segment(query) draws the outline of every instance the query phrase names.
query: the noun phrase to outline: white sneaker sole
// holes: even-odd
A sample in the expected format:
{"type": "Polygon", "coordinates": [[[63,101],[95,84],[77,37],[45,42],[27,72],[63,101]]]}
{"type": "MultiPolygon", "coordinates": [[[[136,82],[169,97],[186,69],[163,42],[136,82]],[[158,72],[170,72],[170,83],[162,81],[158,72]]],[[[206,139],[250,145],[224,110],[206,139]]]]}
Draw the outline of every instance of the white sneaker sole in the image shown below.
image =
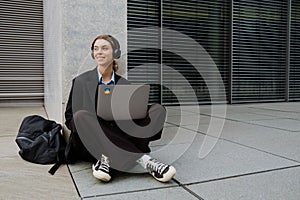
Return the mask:
{"type": "Polygon", "coordinates": [[[99,170],[98,171],[94,169],[94,165],[92,166],[93,172],[93,176],[98,179],[104,182],[109,182],[111,178],[112,177],[108,174],[99,170]]]}
{"type": "Polygon", "coordinates": [[[153,177],[157,180],[161,182],[167,182],[171,180],[175,175],[176,174],[176,170],[173,166],[169,166],[169,169],[167,173],[165,174],[164,174],[163,178],[158,178],[156,177],[152,174],[153,177]]]}

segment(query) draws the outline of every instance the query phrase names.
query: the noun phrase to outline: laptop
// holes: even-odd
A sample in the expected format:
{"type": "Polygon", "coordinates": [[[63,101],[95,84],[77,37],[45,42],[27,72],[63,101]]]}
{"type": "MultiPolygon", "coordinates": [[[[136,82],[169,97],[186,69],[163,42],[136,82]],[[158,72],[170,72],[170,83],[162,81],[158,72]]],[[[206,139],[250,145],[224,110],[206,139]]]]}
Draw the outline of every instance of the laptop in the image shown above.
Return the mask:
{"type": "Polygon", "coordinates": [[[150,89],[150,85],[99,85],[98,90],[97,111],[97,115],[103,119],[109,121],[116,120],[114,121],[120,120],[124,120],[141,119],[146,117],[150,89]]]}

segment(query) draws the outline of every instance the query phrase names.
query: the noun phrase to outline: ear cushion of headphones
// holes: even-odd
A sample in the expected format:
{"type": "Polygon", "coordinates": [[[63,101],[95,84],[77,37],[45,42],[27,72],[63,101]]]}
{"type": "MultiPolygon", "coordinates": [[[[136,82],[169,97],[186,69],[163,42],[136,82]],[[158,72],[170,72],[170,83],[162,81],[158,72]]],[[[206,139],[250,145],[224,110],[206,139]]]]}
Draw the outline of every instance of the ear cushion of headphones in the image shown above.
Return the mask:
{"type": "Polygon", "coordinates": [[[116,59],[119,59],[121,55],[121,50],[118,48],[114,50],[114,55],[112,56],[116,59]]]}

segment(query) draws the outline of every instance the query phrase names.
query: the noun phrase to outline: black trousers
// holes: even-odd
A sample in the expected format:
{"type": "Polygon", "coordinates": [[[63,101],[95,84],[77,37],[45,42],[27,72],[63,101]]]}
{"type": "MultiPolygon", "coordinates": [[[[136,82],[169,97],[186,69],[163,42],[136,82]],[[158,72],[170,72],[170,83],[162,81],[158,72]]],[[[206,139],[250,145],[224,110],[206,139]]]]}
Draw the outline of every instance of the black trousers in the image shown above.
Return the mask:
{"type": "Polygon", "coordinates": [[[71,126],[74,127],[71,134],[77,133],[80,139],[77,143],[82,143],[83,145],[87,150],[95,159],[100,160],[102,153],[109,158],[111,167],[122,172],[128,170],[136,165],[136,160],[146,153],[150,152],[149,144],[150,142],[161,138],[162,131],[166,116],[166,111],[164,107],[158,104],[154,104],[150,106],[149,105],[146,118],[132,121],[106,121],[96,116],[96,114],[83,110],[78,111],[74,114],[71,126]]]}

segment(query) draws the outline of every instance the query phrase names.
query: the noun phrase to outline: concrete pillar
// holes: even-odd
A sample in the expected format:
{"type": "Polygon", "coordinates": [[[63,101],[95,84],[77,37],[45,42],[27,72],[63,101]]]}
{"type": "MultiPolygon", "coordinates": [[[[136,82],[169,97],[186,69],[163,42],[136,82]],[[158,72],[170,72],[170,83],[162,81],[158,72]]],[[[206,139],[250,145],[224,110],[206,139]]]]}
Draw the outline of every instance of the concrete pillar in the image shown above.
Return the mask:
{"type": "Polygon", "coordinates": [[[96,67],[96,62],[90,57],[90,49],[91,43],[96,36],[103,34],[110,34],[114,36],[119,40],[121,47],[122,55],[119,61],[121,74],[125,75],[127,67],[127,60],[126,56],[127,46],[127,0],[83,0],[44,0],[44,5],[45,57],[45,107],[48,114],[49,118],[60,122],[64,122],[63,114],[71,86],[72,79],[83,72],[96,67]]]}

